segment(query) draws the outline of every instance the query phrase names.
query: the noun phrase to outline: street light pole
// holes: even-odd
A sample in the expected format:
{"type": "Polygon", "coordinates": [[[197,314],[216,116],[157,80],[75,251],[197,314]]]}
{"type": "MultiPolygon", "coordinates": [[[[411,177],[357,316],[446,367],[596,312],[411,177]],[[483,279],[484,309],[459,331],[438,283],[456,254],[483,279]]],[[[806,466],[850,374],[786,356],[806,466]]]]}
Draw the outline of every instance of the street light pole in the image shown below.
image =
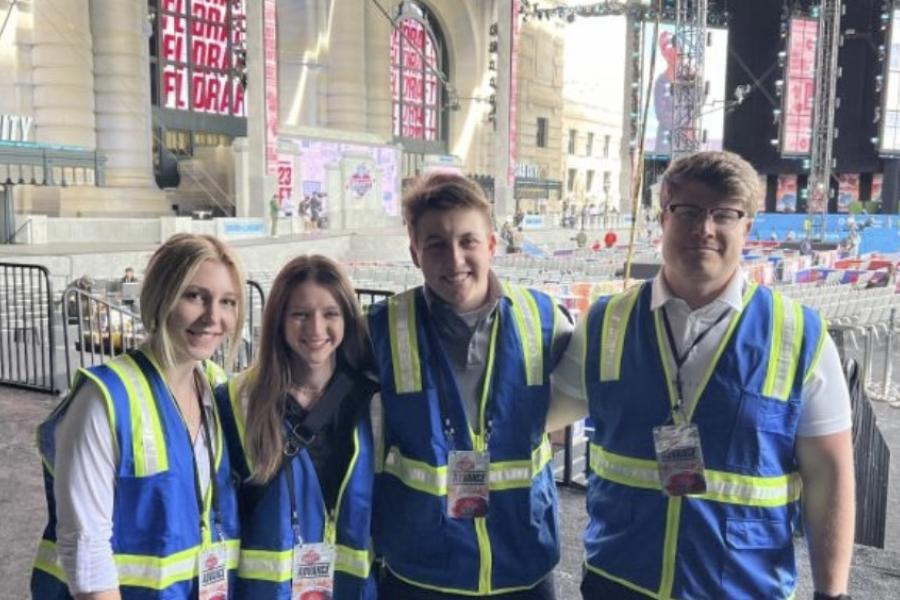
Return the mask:
{"type": "Polygon", "coordinates": [[[3,186],[3,206],[0,212],[0,241],[4,244],[13,244],[16,231],[15,216],[15,210],[13,194],[13,185],[9,179],[3,186]]]}

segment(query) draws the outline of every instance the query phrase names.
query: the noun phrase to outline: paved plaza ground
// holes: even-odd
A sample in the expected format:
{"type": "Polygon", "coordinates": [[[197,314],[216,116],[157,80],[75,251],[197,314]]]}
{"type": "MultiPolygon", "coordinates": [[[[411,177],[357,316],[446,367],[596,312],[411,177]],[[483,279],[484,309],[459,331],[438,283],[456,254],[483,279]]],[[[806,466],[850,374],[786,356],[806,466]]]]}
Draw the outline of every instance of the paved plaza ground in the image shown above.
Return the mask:
{"type": "MultiPolygon", "coordinates": [[[[0,386],[0,600],[20,600],[28,597],[28,581],[33,555],[46,518],[40,464],[34,445],[34,430],[39,421],[56,405],[56,399],[48,395],[0,386]]],[[[881,426],[894,457],[888,507],[886,550],[857,547],[851,577],[851,590],[855,598],[866,600],[894,600],[900,597],[900,411],[878,402],[874,407],[881,426]]],[[[580,597],[578,593],[582,556],[581,535],[585,520],[584,494],[581,490],[562,488],[561,493],[561,510],[563,558],[555,574],[560,600],[574,600],[580,597]]],[[[798,563],[802,569],[797,600],[812,597],[806,554],[802,542],[798,542],[798,563]]]]}

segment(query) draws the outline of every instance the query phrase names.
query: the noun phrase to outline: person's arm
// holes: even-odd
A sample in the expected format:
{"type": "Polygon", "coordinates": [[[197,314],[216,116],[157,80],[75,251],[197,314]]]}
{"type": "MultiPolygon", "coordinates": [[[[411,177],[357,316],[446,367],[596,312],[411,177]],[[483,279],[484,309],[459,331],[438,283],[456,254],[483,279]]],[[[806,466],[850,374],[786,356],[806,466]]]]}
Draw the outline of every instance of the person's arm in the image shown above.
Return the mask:
{"type": "Polygon", "coordinates": [[[116,455],[104,398],[101,391],[91,382],[86,381],[76,390],[69,409],[56,430],[56,450],[54,462],[54,492],[57,514],[57,550],[70,590],[77,600],[119,600],[118,576],[113,557],[111,544],[115,481],[116,455]]]}
{"type": "MultiPolygon", "coordinates": [[[[556,431],[587,416],[588,408],[583,376],[584,364],[585,328],[586,318],[582,320],[573,330],[570,323],[566,335],[567,343],[561,351],[561,355],[551,375],[551,399],[545,427],[546,431],[556,431]]],[[[560,354],[554,353],[554,359],[560,354]]]]}
{"type": "Polygon", "coordinates": [[[851,433],[849,429],[838,433],[817,437],[799,438],[797,442],[797,454],[803,485],[803,513],[815,590],[831,595],[846,593],[853,546],[855,519],[855,485],[851,433]]]}
{"type": "Polygon", "coordinates": [[[838,353],[830,335],[825,341],[820,360],[805,382],[796,449],[797,459],[803,483],[803,508],[814,584],[817,591],[831,595],[846,592],[854,538],[855,514],[855,490],[849,393],[838,353]]]}

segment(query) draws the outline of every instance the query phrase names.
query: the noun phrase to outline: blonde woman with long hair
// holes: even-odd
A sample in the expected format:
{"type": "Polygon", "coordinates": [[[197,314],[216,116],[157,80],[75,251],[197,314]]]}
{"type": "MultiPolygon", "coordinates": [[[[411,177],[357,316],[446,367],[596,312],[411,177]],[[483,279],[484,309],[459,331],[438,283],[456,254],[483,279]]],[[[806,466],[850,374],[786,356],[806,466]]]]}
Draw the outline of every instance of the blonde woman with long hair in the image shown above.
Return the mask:
{"type": "Polygon", "coordinates": [[[238,554],[239,522],[229,459],[211,388],[225,379],[223,370],[209,360],[225,340],[236,349],[244,319],[243,278],[234,254],[222,241],[206,235],[176,234],[158,248],[146,269],[140,300],[141,314],[147,335],[145,344],[104,364],[78,371],[68,396],[38,429],[38,441],[44,465],[49,518],[32,574],[32,597],[47,600],[76,598],[80,600],[232,598],[238,554]]]}
{"type": "Polygon", "coordinates": [[[371,599],[376,593],[372,563],[370,533],[374,456],[369,406],[378,386],[364,373],[369,363],[369,349],[364,321],[351,284],[335,262],[321,255],[295,257],[277,274],[264,311],[259,355],[249,370],[218,389],[216,394],[237,475],[243,483],[239,493],[243,537],[237,591],[240,598],[371,599]]]}

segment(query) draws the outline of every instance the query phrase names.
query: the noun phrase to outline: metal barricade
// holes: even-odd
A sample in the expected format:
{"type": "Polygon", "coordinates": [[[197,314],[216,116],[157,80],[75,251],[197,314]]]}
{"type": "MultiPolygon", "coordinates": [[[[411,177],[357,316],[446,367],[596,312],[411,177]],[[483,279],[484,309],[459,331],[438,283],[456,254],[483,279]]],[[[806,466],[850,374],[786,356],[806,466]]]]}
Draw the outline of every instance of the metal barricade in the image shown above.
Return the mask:
{"type": "MultiPolygon", "coordinates": [[[[130,309],[97,297],[73,285],[66,289],[63,295],[62,310],[67,382],[71,382],[75,369],[96,365],[136,348],[143,342],[145,335],[141,317],[130,309]]],[[[247,318],[240,348],[236,350],[234,364],[226,366],[227,346],[220,347],[212,358],[229,372],[236,372],[244,369],[252,362],[258,343],[258,329],[265,302],[265,295],[257,281],[247,280],[247,318]]]]}
{"type": "Polygon", "coordinates": [[[39,265],[0,263],[0,384],[56,393],[56,363],[52,312],[52,290],[48,269],[39,265]]]}
{"type": "Polygon", "coordinates": [[[355,292],[360,305],[364,312],[367,311],[368,307],[395,294],[394,292],[387,290],[383,290],[364,288],[356,288],[355,292]]]}

